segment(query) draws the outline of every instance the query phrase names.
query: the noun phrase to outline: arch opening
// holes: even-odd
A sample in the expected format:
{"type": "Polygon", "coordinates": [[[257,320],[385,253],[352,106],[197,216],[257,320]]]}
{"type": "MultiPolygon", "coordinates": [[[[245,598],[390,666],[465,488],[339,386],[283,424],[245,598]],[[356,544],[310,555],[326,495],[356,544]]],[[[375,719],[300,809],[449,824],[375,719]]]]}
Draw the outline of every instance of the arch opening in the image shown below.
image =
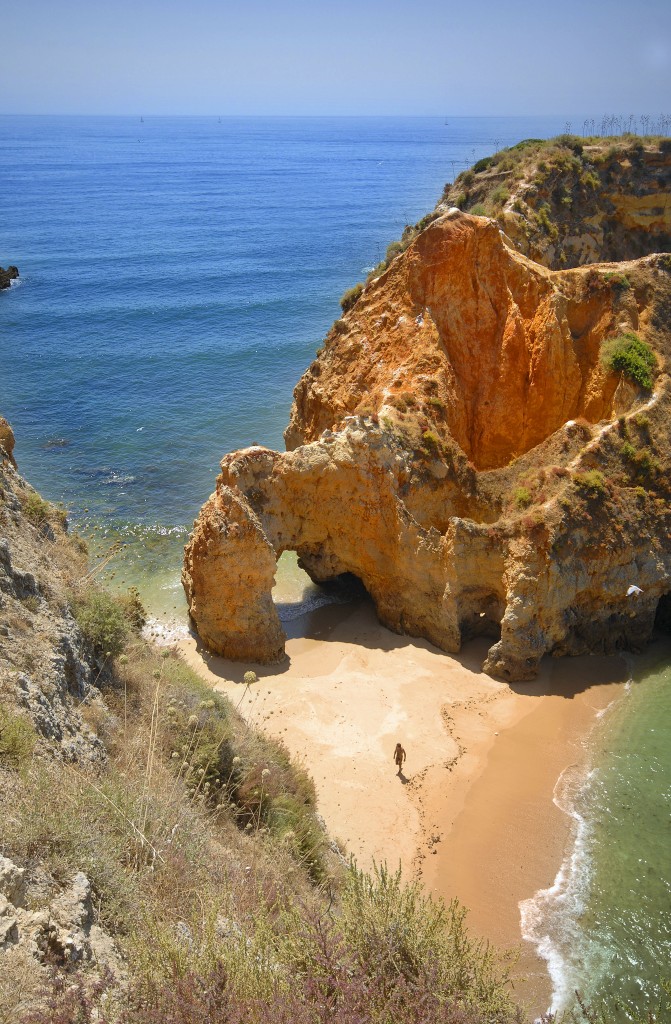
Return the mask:
{"type": "Polygon", "coordinates": [[[276,579],[272,594],[273,603],[284,629],[294,636],[303,635],[287,624],[331,605],[336,606],[352,605],[373,600],[361,579],[353,573],[347,572],[338,573],[326,579],[317,579],[309,573],[301,558],[295,550],[287,549],[278,557],[276,579]]]}
{"type": "Polygon", "coordinates": [[[505,598],[494,590],[484,590],[480,588],[471,588],[463,593],[460,598],[459,625],[462,642],[478,637],[484,637],[493,638],[497,643],[501,638],[501,624],[505,611],[505,598]]]}

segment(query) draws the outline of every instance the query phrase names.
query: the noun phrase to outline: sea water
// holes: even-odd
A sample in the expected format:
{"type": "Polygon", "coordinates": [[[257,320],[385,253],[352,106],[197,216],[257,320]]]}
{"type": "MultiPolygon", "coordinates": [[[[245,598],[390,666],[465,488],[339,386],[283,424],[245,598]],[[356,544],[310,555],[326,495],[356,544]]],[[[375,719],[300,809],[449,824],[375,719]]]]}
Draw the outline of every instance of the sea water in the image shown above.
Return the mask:
{"type": "MultiPolygon", "coordinates": [[[[557,1012],[576,1006],[575,991],[591,1006],[608,1006],[608,1021],[622,1024],[664,1002],[661,983],[671,980],[671,643],[658,643],[645,657],[631,660],[633,672],[623,697],[604,712],[591,737],[585,765],[572,767],[558,782],[554,800],[573,820],[572,844],[552,887],[521,903],[523,931],[547,961],[554,988],[552,1009],[557,1012]]],[[[667,1013],[656,1019],[670,1020],[667,1013]]]]}
{"type": "MultiPolygon", "coordinates": [[[[212,489],[222,454],[255,442],[282,449],[293,389],[339,311],[338,297],[383,258],[387,244],[436,205],[445,183],[478,158],[526,137],[546,137],[564,130],[563,118],[152,118],[0,117],[0,265],[17,264],[22,275],[16,286],[0,295],[0,411],[15,427],[19,468],[47,498],[67,504],[73,526],[88,538],[100,560],[115,541],[124,541],[125,551],[110,561],[106,577],[121,586],[135,584],[158,617],[185,622],[179,574],[183,547],[195,514],[212,489]]],[[[299,601],[306,578],[285,558],[280,572],[285,598],[299,601]]]]}
{"type": "MultiPolygon", "coordinates": [[[[73,527],[87,536],[98,559],[119,539],[127,545],[108,565],[106,577],[119,586],[136,585],[163,630],[185,629],[185,612],[179,580],[182,551],[193,518],[211,491],[222,454],[255,441],[281,449],[293,388],[339,311],[338,297],[382,258],[388,243],[432,208],[449,180],[476,160],[526,137],[548,137],[565,130],[565,118],[435,118],[74,118],[0,117],[0,265],[17,264],[22,278],[0,297],[0,411],[15,427],[19,468],[47,499],[66,503],[73,527]]],[[[539,942],[547,951],[558,1006],[576,985],[589,996],[612,987],[646,996],[669,961],[669,680],[666,668],[637,683],[604,727],[603,744],[587,776],[562,780],[557,796],[576,821],[576,843],[552,894],[532,901],[539,942]]],[[[294,554],[281,559],[278,596],[283,617],[291,618],[312,603],[338,598],[307,586],[294,554]]]]}

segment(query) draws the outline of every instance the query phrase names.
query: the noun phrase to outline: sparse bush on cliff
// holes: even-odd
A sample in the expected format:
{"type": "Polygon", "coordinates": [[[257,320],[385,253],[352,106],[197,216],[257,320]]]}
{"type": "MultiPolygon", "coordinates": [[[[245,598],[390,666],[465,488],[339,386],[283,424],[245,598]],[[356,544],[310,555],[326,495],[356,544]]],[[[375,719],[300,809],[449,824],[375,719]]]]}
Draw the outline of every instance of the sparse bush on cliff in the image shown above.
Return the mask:
{"type": "Polygon", "coordinates": [[[609,282],[612,288],[617,291],[623,292],[628,290],[631,288],[631,284],[626,275],[612,272],[607,272],[604,276],[605,280],[609,282]]]}
{"type": "Polygon", "coordinates": [[[501,208],[507,201],[510,194],[508,188],[503,185],[499,185],[493,192],[491,196],[491,200],[494,205],[501,208]]]}
{"type": "Polygon", "coordinates": [[[402,241],[393,241],[388,246],[386,251],[385,260],[388,265],[395,257],[404,251],[406,247],[402,241]]]}
{"type": "Polygon", "coordinates": [[[97,657],[116,657],[122,652],[128,640],[130,632],[130,625],[119,602],[105,592],[95,589],[76,601],[73,609],[76,620],[82,633],[93,649],[97,657]]]}
{"type": "Polygon", "coordinates": [[[423,231],[427,226],[437,219],[440,215],[437,211],[432,211],[420,219],[415,226],[415,230],[419,232],[423,231]]]}
{"type": "Polygon", "coordinates": [[[12,712],[0,704],[0,765],[14,770],[21,770],[30,759],[34,748],[36,739],[35,732],[30,722],[25,718],[12,712]]]}
{"type": "Polygon", "coordinates": [[[33,491],[28,494],[23,504],[23,512],[27,519],[38,528],[51,523],[63,528],[67,525],[67,513],[64,509],[45,500],[37,492],[33,491]]]}
{"type": "Polygon", "coordinates": [[[651,390],[653,382],[651,372],[657,363],[653,350],[633,332],[626,332],[621,335],[607,340],[603,346],[601,356],[603,363],[614,372],[621,372],[629,379],[646,390],[651,390]]]}
{"type": "Polygon", "coordinates": [[[340,305],[343,311],[346,312],[350,310],[355,304],[357,302],[363,291],[364,287],[363,283],[359,282],[343,294],[340,300],[340,305]]]}
{"type": "Polygon", "coordinates": [[[514,494],[514,501],[517,508],[522,509],[527,507],[531,504],[532,498],[528,488],[523,486],[517,488],[514,494]]]}
{"type": "Polygon", "coordinates": [[[660,467],[657,460],[646,446],[638,451],[633,455],[631,460],[638,476],[644,479],[649,479],[657,475],[660,471],[660,467]]]}
{"type": "Polygon", "coordinates": [[[440,440],[437,434],[430,430],[425,430],[422,435],[422,441],[424,446],[429,452],[433,453],[437,452],[440,446],[440,440]]]}
{"type": "Polygon", "coordinates": [[[608,489],[605,478],[601,472],[597,470],[589,470],[584,472],[575,474],[574,479],[574,484],[579,493],[590,498],[602,497],[608,494],[608,489]]]}
{"type": "Polygon", "coordinates": [[[537,214],[535,216],[536,222],[551,239],[556,239],[558,236],[558,229],[556,225],[552,220],[550,214],[550,209],[547,203],[543,203],[539,207],[537,214]]]}

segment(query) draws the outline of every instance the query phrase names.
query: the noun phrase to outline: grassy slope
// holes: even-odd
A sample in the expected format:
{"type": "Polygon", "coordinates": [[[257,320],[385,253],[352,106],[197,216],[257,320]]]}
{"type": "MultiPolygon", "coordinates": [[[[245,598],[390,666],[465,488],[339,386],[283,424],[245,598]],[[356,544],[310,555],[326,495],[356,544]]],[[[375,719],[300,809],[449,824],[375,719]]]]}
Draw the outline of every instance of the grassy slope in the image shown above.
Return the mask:
{"type": "MultiPolygon", "coordinates": [[[[95,700],[90,693],[77,713],[105,751],[93,760],[62,758],[14,701],[9,684],[0,698],[6,743],[0,745],[0,853],[27,869],[33,892],[62,890],[79,870],[92,882],[96,923],[113,939],[124,963],[125,983],[61,956],[48,965],[0,949],[0,1020],[79,1021],[262,1021],[270,1015],[284,1021],[414,1021],[421,1005],[429,1019],[458,1022],[508,1022],[516,1017],[506,980],[507,966],[484,947],[468,940],[460,907],[442,908],[382,869],[373,878],[345,866],[316,817],[313,783],[279,744],[247,726],[231,703],[208,689],[172,652],[149,645],[139,635],[137,602],[112,600],[100,591],[83,561],[80,544],[64,535],[59,514],[21,488],[23,507],[39,524],[23,525],[24,559],[32,542],[36,562],[48,567],[64,615],[64,594],[76,613],[96,676],[95,700]]],[[[23,606],[27,639],[33,615],[42,613],[23,606]]]]}

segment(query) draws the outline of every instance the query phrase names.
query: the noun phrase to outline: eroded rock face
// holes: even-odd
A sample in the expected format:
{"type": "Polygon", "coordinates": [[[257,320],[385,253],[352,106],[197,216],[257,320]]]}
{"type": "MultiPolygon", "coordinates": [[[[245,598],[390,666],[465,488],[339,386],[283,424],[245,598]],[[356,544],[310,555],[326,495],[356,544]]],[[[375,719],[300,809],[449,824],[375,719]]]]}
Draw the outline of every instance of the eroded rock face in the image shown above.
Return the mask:
{"type": "Polygon", "coordinates": [[[651,635],[659,599],[671,589],[671,520],[666,469],[671,435],[669,387],[664,361],[670,353],[671,276],[658,256],[625,265],[631,286],[625,293],[609,284],[610,267],[554,273],[511,251],[490,221],[455,213],[432,223],[334,326],[319,357],[297,386],[284,455],[257,446],[225,456],[215,492],[203,508],[186,549],[183,578],[192,619],[205,643],[217,653],[252,661],[274,661],[282,655],[284,638],[271,598],[275,558],[290,548],[316,582],[351,572],[363,581],[384,624],[398,632],[424,637],[446,651],[457,652],[464,637],[485,633],[494,639],[484,668],[507,679],[531,679],[543,654],[602,652],[641,645],[651,635]],[[598,356],[603,339],[628,329],[645,335],[660,356],[653,396],[608,371],[598,356]],[[626,593],[632,581],[644,592],[633,600],[626,593]]]}
{"type": "Polygon", "coordinates": [[[598,356],[603,339],[621,327],[638,330],[641,313],[635,296],[620,297],[600,276],[593,281],[583,273],[554,274],[509,249],[493,222],[453,212],[430,225],[380,279],[371,284],[338,329],[327,337],[325,352],[298,383],[286,439],[288,448],[316,439],[326,427],[342,422],[343,415],[370,409],[384,414],[386,405],[403,403],[405,394],[428,410],[419,420],[443,437],[453,437],[479,470],[501,466],[540,443],[566,421],[583,416],[593,423],[613,414],[618,380],[607,373],[598,356]]]}
{"type": "MultiPolygon", "coordinates": [[[[88,877],[79,871],[64,888],[45,897],[44,888],[56,890],[56,882],[42,871],[39,884],[26,869],[0,855],[0,972],[20,964],[24,981],[32,983],[37,990],[42,979],[40,968],[46,963],[69,966],[82,965],[106,969],[117,982],[123,977],[122,961],[118,949],[109,935],[94,922],[92,889],[88,877]]],[[[0,991],[6,999],[9,995],[0,984],[0,991]]],[[[16,994],[18,1008],[22,993],[16,994]]]]}

